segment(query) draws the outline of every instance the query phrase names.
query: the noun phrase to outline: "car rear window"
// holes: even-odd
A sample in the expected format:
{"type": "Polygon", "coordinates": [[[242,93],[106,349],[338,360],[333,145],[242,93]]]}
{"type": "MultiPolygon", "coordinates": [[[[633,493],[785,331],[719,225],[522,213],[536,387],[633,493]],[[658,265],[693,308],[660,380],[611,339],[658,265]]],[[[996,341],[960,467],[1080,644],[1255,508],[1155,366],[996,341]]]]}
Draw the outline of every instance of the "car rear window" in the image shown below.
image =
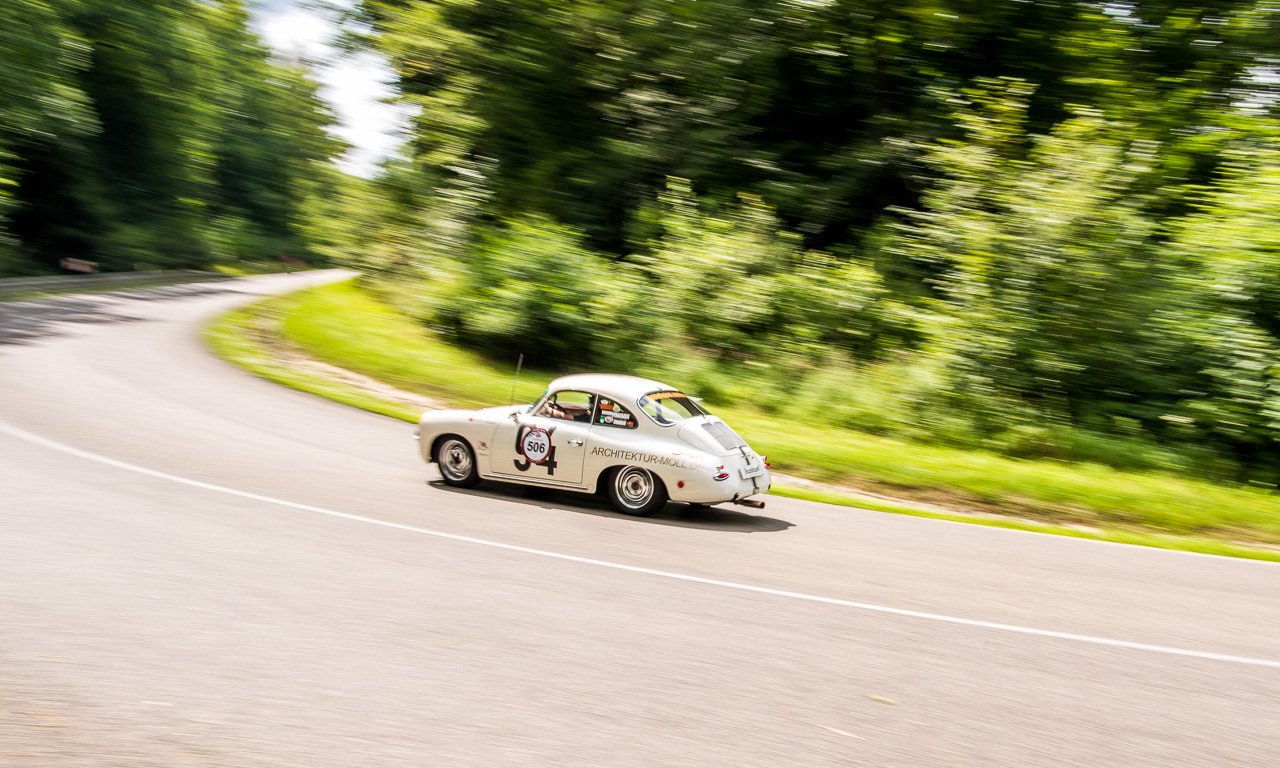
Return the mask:
{"type": "Polygon", "coordinates": [[[657,423],[664,426],[668,426],[705,413],[688,396],[679,392],[669,391],[667,392],[654,392],[639,398],[638,404],[643,411],[657,423]]]}

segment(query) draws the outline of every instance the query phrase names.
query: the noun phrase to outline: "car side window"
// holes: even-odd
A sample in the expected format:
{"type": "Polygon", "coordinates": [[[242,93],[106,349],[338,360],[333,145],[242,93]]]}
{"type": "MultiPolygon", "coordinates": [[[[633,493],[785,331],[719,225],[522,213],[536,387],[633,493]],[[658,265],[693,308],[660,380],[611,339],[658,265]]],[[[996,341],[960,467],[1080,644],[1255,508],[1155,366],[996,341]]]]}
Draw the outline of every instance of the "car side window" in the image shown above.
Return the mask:
{"type": "Polygon", "coordinates": [[[534,416],[556,419],[589,423],[594,409],[595,396],[589,393],[577,391],[559,391],[546,398],[535,412],[534,416]]]}
{"type": "Polygon", "coordinates": [[[599,408],[594,423],[596,425],[628,429],[634,429],[638,426],[634,416],[619,404],[607,398],[599,397],[599,408]]]}

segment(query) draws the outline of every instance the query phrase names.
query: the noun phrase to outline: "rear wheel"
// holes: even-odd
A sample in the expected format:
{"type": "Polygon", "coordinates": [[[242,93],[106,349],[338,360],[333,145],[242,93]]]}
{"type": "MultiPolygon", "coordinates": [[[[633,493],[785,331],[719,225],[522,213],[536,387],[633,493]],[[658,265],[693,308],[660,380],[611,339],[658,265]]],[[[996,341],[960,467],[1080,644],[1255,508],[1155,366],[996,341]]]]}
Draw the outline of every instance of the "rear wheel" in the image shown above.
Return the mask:
{"type": "Polygon", "coordinates": [[[470,487],[475,485],[479,479],[474,452],[465,440],[456,436],[450,436],[440,441],[437,447],[435,458],[443,480],[446,484],[457,487],[470,487]]]}
{"type": "Polygon", "coordinates": [[[615,470],[608,484],[608,490],[611,501],[620,512],[634,516],[652,516],[664,506],[668,497],[661,480],[649,470],[641,467],[623,467],[615,470]]]}

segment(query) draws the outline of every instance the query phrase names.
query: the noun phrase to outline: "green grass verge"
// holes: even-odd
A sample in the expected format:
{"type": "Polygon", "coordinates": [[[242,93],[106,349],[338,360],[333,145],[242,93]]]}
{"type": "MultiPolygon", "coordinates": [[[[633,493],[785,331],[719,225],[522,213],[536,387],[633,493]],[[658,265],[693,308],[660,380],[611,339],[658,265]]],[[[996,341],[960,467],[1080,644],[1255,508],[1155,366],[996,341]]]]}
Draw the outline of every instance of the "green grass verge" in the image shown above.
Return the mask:
{"type": "Polygon", "coordinates": [[[276,262],[254,262],[242,261],[234,264],[220,264],[212,266],[211,270],[228,276],[239,277],[270,274],[298,271],[293,269],[288,269],[276,262]]]}
{"type": "MultiPolygon", "coordinates": [[[[1260,491],[1227,487],[1164,475],[1123,472],[1096,465],[1020,460],[988,453],[903,442],[854,432],[778,419],[744,408],[716,409],[781,471],[827,482],[874,488],[895,496],[913,495],[937,504],[1017,516],[945,514],[901,504],[808,489],[779,487],[776,494],[870,509],[1124,543],[1280,561],[1280,551],[1250,548],[1248,544],[1280,544],[1280,497],[1260,491]]],[[[418,411],[382,400],[351,386],[287,368],[270,345],[287,343],[324,362],[355,371],[407,391],[433,396],[461,408],[505,403],[511,395],[511,371],[443,342],[422,326],[349,282],[270,300],[224,316],[208,329],[209,344],[220,354],[269,379],[365,409],[413,422],[418,411]]],[[[555,374],[526,370],[516,388],[516,402],[532,402],[555,374]]]]}
{"type": "MultiPolygon", "coordinates": [[[[287,340],[318,360],[358,372],[407,391],[437,397],[459,407],[481,407],[505,403],[511,400],[513,368],[498,368],[477,355],[442,342],[422,326],[348,282],[309,290],[293,303],[284,320],[282,331],[287,340]]],[[[524,370],[515,388],[515,402],[528,404],[541,395],[553,374],[524,370]]]]}
{"type": "Polygon", "coordinates": [[[901,504],[847,495],[829,491],[785,485],[774,485],[769,494],[816,502],[933,519],[1101,541],[1224,556],[1280,562],[1280,552],[1253,548],[1201,536],[1184,536],[1117,529],[1083,530],[1064,526],[1007,518],[954,514],[920,509],[901,504]]]}
{"type": "Polygon", "coordinates": [[[1280,542],[1280,497],[1261,490],[1234,488],[1158,474],[1124,472],[1097,465],[1014,459],[989,453],[902,442],[859,433],[792,423],[783,424],[756,414],[724,410],[725,417],[751,439],[753,445],[788,472],[829,482],[843,482],[851,476],[890,487],[933,490],[941,504],[953,499],[958,506],[972,505],[984,511],[1006,511],[1025,517],[1096,526],[1130,526],[1179,534],[1206,534],[1273,544],[1280,542]]]}
{"type": "Polygon", "coordinates": [[[206,343],[217,355],[266,379],[342,403],[411,422],[416,421],[421,412],[404,405],[377,398],[359,388],[319,375],[295,369],[284,362],[279,352],[283,341],[280,337],[280,324],[306,296],[295,294],[285,297],[265,300],[223,315],[206,327],[203,336],[206,343]]]}

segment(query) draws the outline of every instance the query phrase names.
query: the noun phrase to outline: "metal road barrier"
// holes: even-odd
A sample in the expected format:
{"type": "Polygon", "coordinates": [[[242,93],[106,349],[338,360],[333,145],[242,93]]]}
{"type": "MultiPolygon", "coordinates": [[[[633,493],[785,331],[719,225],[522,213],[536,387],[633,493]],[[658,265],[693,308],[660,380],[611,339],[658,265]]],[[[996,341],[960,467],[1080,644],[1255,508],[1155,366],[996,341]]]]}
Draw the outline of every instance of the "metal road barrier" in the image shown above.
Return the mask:
{"type": "Polygon", "coordinates": [[[207,279],[228,277],[220,273],[194,270],[157,270],[149,271],[100,273],[11,278],[0,279],[0,296],[30,293],[36,293],[47,290],[61,291],[70,288],[88,288],[162,280],[207,279]]]}

